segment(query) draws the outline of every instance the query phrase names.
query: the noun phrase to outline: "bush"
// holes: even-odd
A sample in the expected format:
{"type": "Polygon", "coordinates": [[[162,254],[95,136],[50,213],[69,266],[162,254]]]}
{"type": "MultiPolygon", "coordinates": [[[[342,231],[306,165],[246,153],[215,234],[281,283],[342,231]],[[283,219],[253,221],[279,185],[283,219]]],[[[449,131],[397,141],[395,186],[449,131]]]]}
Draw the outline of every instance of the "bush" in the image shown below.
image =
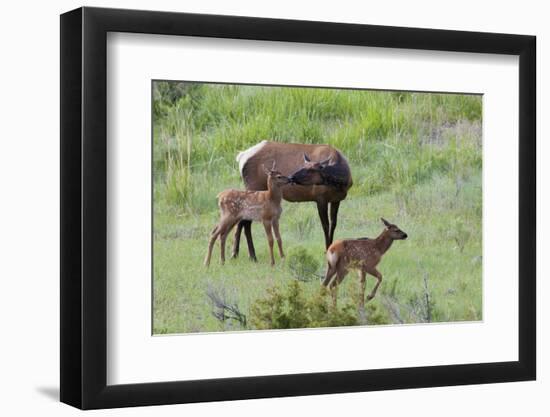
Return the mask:
{"type": "Polygon", "coordinates": [[[365,321],[361,324],[376,325],[386,325],[392,323],[384,312],[378,306],[375,302],[368,302],[365,307],[364,317],[365,321]]]}
{"type": "Polygon", "coordinates": [[[350,326],[358,324],[355,306],[349,304],[341,308],[333,307],[325,289],[323,288],[311,298],[305,297],[302,285],[297,281],[292,281],[286,288],[274,287],[269,288],[267,296],[256,301],[252,306],[250,312],[250,322],[253,327],[260,330],[267,329],[282,329],[350,326]]]}
{"type": "Polygon", "coordinates": [[[353,304],[346,304],[341,308],[336,308],[332,305],[332,301],[325,287],[321,287],[319,291],[311,300],[309,304],[309,313],[311,324],[309,327],[329,327],[350,326],[360,324],[357,315],[357,307],[353,304]]]}
{"type": "Polygon", "coordinates": [[[311,253],[302,247],[297,247],[290,250],[287,260],[287,264],[294,278],[300,281],[307,282],[316,278],[316,274],[319,268],[319,263],[311,253]]]}
{"type": "Polygon", "coordinates": [[[242,313],[236,301],[229,300],[229,299],[224,288],[217,288],[211,285],[207,288],[206,294],[210,301],[212,306],[212,315],[223,324],[229,324],[230,328],[236,323],[240,328],[247,329],[247,319],[246,315],[242,313]]]}

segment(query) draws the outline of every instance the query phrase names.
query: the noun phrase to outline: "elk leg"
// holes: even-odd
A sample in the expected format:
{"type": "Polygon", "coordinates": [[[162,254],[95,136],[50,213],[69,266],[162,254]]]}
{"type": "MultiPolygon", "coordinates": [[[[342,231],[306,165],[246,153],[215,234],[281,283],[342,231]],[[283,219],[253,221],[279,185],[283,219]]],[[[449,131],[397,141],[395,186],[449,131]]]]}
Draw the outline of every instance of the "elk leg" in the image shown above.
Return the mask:
{"type": "Polygon", "coordinates": [[[365,300],[366,278],[366,272],[362,270],[359,271],[360,283],[360,288],[361,286],[360,294],[359,307],[362,312],[364,312],[365,300]]]}
{"type": "Polygon", "coordinates": [[[224,223],[222,231],[221,229],[220,238],[221,260],[222,266],[225,262],[225,248],[227,236],[228,236],[231,230],[235,225],[237,221],[233,221],[229,220],[224,223]]]}
{"type": "Polygon", "coordinates": [[[330,224],[329,241],[329,245],[333,242],[334,234],[335,229],[337,224],[337,216],[340,203],[339,201],[337,202],[332,202],[330,205],[330,224]]]}
{"type": "Polygon", "coordinates": [[[228,233],[228,231],[226,231],[220,235],[220,246],[221,262],[222,266],[225,262],[225,250],[226,240],[228,233]]]}
{"type": "Polygon", "coordinates": [[[244,224],[245,220],[241,220],[238,224],[234,235],[233,247],[232,254],[232,258],[238,258],[240,243],[241,234],[244,224]]]}
{"type": "Polygon", "coordinates": [[[330,285],[330,292],[331,292],[333,308],[335,308],[336,310],[337,304],[337,299],[338,285],[335,278],[331,284],[330,285]]]}
{"type": "Polygon", "coordinates": [[[263,222],[269,246],[270,257],[271,261],[271,266],[274,266],[275,262],[274,259],[273,248],[273,244],[272,225],[270,221],[266,221],[264,222],[263,222]]]}
{"type": "Polygon", "coordinates": [[[252,261],[257,262],[257,258],[255,252],[252,235],[251,229],[252,221],[250,220],[243,220],[243,225],[249,253],[249,257],[252,261]]]}
{"type": "Polygon", "coordinates": [[[333,300],[333,305],[335,309],[337,306],[337,291],[340,284],[343,280],[347,273],[347,269],[346,271],[345,267],[337,266],[336,269],[336,277],[334,277],[331,281],[329,285],[333,290],[332,289],[333,300]]]}
{"type": "Polygon", "coordinates": [[[275,235],[277,241],[280,257],[283,259],[285,257],[282,244],[282,241],[279,229],[279,225],[278,220],[277,221],[273,221],[273,231],[275,235]]]}
{"type": "Polygon", "coordinates": [[[208,267],[209,266],[212,252],[212,250],[216,240],[220,233],[220,227],[219,225],[214,228],[214,229],[211,234],[211,237],[209,241],[208,250],[207,254],[204,261],[204,265],[208,267]]]}
{"type": "Polygon", "coordinates": [[[370,294],[367,297],[367,301],[368,301],[372,300],[375,296],[376,292],[382,281],[382,274],[376,269],[374,268],[370,271],[367,272],[377,279],[377,282],[370,294]]]}
{"type": "Polygon", "coordinates": [[[329,238],[329,228],[328,207],[328,203],[323,201],[318,201],[317,204],[318,212],[324,232],[326,248],[330,245],[329,238]]]}
{"type": "Polygon", "coordinates": [[[323,286],[328,287],[332,279],[332,278],[336,273],[336,267],[331,267],[329,263],[325,276],[325,277],[322,283],[323,286]]]}
{"type": "Polygon", "coordinates": [[[332,268],[329,264],[325,276],[325,278],[322,284],[325,287],[329,290],[332,300],[332,304],[334,308],[336,308],[337,296],[337,280],[335,276],[336,272],[336,267],[332,268]]]}

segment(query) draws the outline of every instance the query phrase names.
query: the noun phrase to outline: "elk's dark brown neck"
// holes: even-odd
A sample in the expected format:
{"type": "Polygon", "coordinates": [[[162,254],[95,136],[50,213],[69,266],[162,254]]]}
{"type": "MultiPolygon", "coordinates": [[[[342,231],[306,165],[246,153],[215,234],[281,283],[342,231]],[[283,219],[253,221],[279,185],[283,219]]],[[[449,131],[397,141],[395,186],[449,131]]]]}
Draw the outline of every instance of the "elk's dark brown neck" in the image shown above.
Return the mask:
{"type": "Polygon", "coordinates": [[[384,254],[391,246],[394,240],[389,234],[388,230],[386,228],[376,239],[376,246],[381,253],[382,254],[384,254]]]}
{"type": "Polygon", "coordinates": [[[321,172],[321,176],[323,184],[337,188],[349,188],[350,181],[350,177],[349,172],[346,167],[341,165],[336,164],[334,165],[329,165],[321,172]]]}

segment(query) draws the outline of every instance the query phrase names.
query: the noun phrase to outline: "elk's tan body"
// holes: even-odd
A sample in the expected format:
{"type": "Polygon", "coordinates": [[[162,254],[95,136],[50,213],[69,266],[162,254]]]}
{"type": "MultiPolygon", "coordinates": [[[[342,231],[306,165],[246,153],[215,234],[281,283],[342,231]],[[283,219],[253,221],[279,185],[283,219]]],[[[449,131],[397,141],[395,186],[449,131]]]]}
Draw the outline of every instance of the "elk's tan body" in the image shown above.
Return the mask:
{"type": "Polygon", "coordinates": [[[267,177],[263,169],[263,164],[267,165],[276,160],[277,170],[287,177],[304,167],[304,153],[312,161],[330,161],[329,166],[342,165],[342,170],[345,174],[340,188],[329,184],[320,184],[296,185],[283,188],[283,198],[289,202],[326,201],[326,203],[338,202],[346,198],[347,192],[352,185],[351,171],[346,160],[338,150],[329,145],[284,143],[267,141],[263,141],[246,151],[239,153],[237,159],[243,180],[248,190],[267,190],[267,177]]]}
{"type": "Polygon", "coordinates": [[[220,238],[222,265],[225,261],[225,244],[227,236],[233,227],[242,220],[263,222],[266,233],[270,251],[271,265],[274,265],[273,244],[273,232],[277,240],[280,257],[284,257],[282,242],[279,230],[279,221],[282,211],[281,203],[282,199],[282,187],[289,183],[289,179],[273,169],[267,172],[267,191],[245,191],[232,189],[226,190],[218,194],[218,203],[220,210],[220,222],[212,232],[204,265],[209,266],[213,246],[218,237],[220,238]]]}
{"type": "Polygon", "coordinates": [[[337,292],[337,288],[351,268],[359,271],[361,287],[360,307],[364,308],[364,296],[366,284],[366,274],[370,274],[376,278],[377,282],[371,293],[367,296],[367,300],[371,300],[375,295],[382,281],[382,275],[376,268],[383,256],[390,248],[394,240],[402,240],[407,238],[407,234],[394,225],[382,219],[382,221],[386,227],[382,233],[375,239],[365,238],[341,240],[337,240],[332,243],[327,250],[326,255],[328,266],[323,285],[331,290],[334,304],[336,304],[337,292]]]}
{"type": "Polygon", "coordinates": [[[224,213],[237,217],[241,220],[260,221],[266,220],[271,221],[275,218],[278,220],[282,212],[280,195],[276,195],[278,190],[259,191],[255,192],[251,191],[245,191],[230,189],[222,192],[218,194],[218,199],[220,210],[224,213]]]}

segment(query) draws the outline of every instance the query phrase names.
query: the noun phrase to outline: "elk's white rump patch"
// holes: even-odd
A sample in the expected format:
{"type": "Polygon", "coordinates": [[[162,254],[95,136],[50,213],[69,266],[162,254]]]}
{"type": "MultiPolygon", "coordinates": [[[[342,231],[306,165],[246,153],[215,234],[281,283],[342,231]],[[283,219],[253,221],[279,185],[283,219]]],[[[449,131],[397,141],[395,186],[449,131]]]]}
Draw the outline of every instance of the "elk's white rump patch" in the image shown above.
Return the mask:
{"type": "Polygon", "coordinates": [[[333,250],[328,250],[326,255],[329,265],[332,266],[336,265],[336,264],[338,260],[338,255],[337,253],[332,251],[333,250]]]}
{"type": "Polygon", "coordinates": [[[241,152],[237,155],[236,160],[239,164],[239,170],[242,177],[243,169],[243,168],[247,161],[259,151],[267,144],[267,140],[264,140],[259,143],[253,146],[246,150],[241,152]]]}

